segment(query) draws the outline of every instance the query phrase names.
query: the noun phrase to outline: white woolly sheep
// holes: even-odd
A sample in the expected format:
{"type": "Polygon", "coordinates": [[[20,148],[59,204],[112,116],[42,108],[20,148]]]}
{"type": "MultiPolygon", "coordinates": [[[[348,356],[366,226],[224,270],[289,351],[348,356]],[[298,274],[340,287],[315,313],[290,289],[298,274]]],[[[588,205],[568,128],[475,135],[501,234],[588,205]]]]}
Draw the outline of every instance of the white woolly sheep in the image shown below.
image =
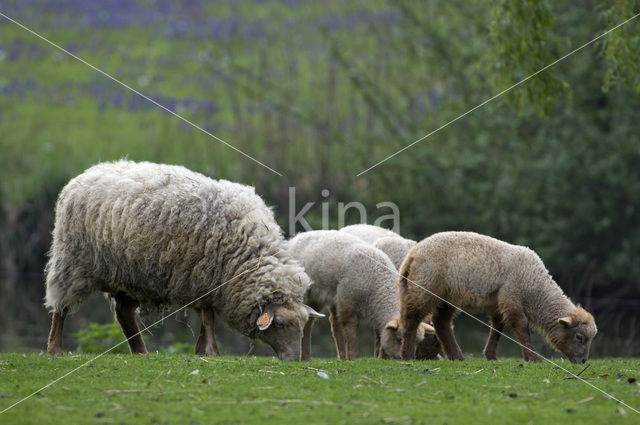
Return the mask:
{"type": "Polygon", "coordinates": [[[46,269],[46,290],[45,305],[53,314],[47,350],[53,355],[62,354],[62,329],[65,315],[94,291],[109,293],[115,302],[115,315],[127,339],[132,353],[147,353],[135,319],[135,310],[139,306],[145,311],[173,305],[183,306],[201,298],[190,306],[200,312],[203,325],[195,348],[198,354],[219,355],[213,329],[214,312],[242,334],[268,342],[281,359],[299,360],[303,328],[309,317],[320,316],[302,303],[304,293],[310,282],[303,269],[290,255],[285,241],[271,211],[250,187],[223,180],[216,181],[182,167],[149,163],[122,161],[95,165],[70,181],[62,190],[57,201],[55,225],[49,260],[46,269]]]}
{"type": "Polygon", "coordinates": [[[396,269],[399,269],[407,254],[412,247],[416,245],[416,242],[412,240],[397,236],[390,237],[384,237],[377,239],[373,245],[385,253],[390,258],[396,269]]]}
{"type": "MultiPolygon", "coordinates": [[[[347,233],[330,230],[302,232],[290,240],[290,249],[293,256],[304,266],[305,270],[313,282],[305,296],[305,303],[319,310],[328,306],[330,313],[330,322],[339,358],[350,360],[358,357],[357,328],[360,319],[368,320],[374,326],[375,338],[374,356],[383,358],[392,357],[398,358],[400,354],[400,341],[398,329],[399,303],[395,286],[397,272],[386,255],[374,247],[347,233]]],[[[302,359],[310,359],[310,340],[313,321],[311,319],[305,327],[302,346],[302,359]]],[[[422,323],[413,330],[418,333],[417,338],[422,340],[425,332],[433,332],[433,328],[426,323],[422,323]]]]}
{"type": "Polygon", "coordinates": [[[444,301],[448,301],[460,309],[483,310],[489,314],[492,328],[484,350],[485,358],[492,360],[496,359],[497,344],[505,324],[512,327],[521,345],[524,359],[528,361],[541,361],[540,356],[535,351],[530,339],[529,326],[544,335],[552,347],[566,355],[573,362],[585,362],[588,357],[591,343],[597,332],[593,316],[579,306],[574,305],[553,280],[538,255],[529,248],[509,244],[490,237],[469,232],[443,232],[431,236],[418,243],[409,253],[400,270],[401,323],[404,327],[402,346],[402,356],[406,359],[413,357],[415,342],[415,330],[420,322],[427,314],[432,314],[436,334],[448,359],[464,359],[452,330],[451,323],[458,310],[444,301]]]}
{"type": "Polygon", "coordinates": [[[362,224],[357,224],[344,227],[339,230],[355,236],[383,251],[389,257],[396,268],[399,268],[407,253],[416,243],[415,241],[405,238],[394,232],[374,225],[362,224]]]}
{"type": "MultiPolygon", "coordinates": [[[[394,232],[378,226],[366,224],[356,224],[341,228],[339,231],[353,235],[379,249],[389,257],[396,269],[399,269],[409,250],[416,245],[415,241],[405,238],[394,232]]],[[[427,359],[439,359],[440,345],[435,335],[431,334],[425,334],[424,338],[419,342],[416,351],[416,359],[422,360],[427,359]]],[[[431,317],[427,316],[424,320],[427,324],[431,322],[431,317]]],[[[394,322],[395,326],[400,326],[399,322],[394,322]]],[[[396,331],[400,333],[401,329],[396,331]]]]}

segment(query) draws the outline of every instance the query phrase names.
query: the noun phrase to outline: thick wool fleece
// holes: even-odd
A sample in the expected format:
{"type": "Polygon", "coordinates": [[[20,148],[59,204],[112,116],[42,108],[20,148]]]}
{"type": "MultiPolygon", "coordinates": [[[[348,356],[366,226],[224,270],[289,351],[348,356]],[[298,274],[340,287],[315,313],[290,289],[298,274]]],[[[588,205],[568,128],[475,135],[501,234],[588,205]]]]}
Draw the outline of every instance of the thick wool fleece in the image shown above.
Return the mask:
{"type": "Polygon", "coordinates": [[[303,266],[313,282],[306,296],[307,304],[321,308],[332,306],[341,306],[340,310],[349,312],[370,322],[378,332],[382,332],[390,319],[399,316],[399,304],[395,284],[397,273],[387,256],[378,249],[347,233],[331,230],[302,232],[290,240],[290,248],[293,255],[303,266]]]}
{"type": "Polygon", "coordinates": [[[285,241],[271,211],[251,187],[223,180],[213,180],[183,167],[121,160],[116,162],[98,164],[70,181],[61,191],[56,208],[56,218],[50,257],[46,269],[46,290],[45,305],[52,311],[61,312],[78,304],[93,291],[101,291],[112,294],[123,292],[140,302],[143,310],[156,309],[170,304],[184,305],[223,284],[192,307],[210,306],[235,329],[252,338],[257,333],[256,320],[262,308],[268,304],[301,303],[310,281],[304,271],[290,255],[285,241]]]}

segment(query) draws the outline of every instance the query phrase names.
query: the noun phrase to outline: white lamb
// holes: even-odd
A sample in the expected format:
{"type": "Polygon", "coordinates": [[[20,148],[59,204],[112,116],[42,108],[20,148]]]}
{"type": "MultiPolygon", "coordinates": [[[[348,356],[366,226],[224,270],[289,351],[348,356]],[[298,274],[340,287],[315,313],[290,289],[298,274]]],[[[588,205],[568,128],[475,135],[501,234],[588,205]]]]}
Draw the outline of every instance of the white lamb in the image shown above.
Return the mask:
{"type": "Polygon", "coordinates": [[[405,238],[398,234],[390,230],[382,228],[377,226],[365,224],[356,224],[341,228],[340,231],[353,235],[374,246],[384,252],[389,257],[396,268],[399,268],[407,253],[416,243],[415,241],[405,238]]]}
{"type": "MultiPolygon", "coordinates": [[[[305,302],[317,310],[327,307],[330,312],[330,321],[338,355],[342,359],[354,359],[358,357],[357,328],[360,319],[368,320],[374,326],[375,338],[374,356],[384,358],[392,357],[398,358],[400,354],[400,336],[398,332],[399,303],[395,285],[397,272],[387,256],[379,250],[355,237],[344,232],[330,230],[302,232],[290,240],[290,248],[292,255],[302,265],[313,282],[305,297],[305,302]]],[[[304,331],[302,353],[302,359],[308,359],[310,355],[310,340],[312,323],[310,319],[304,331]]],[[[418,340],[422,340],[425,333],[433,333],[433,328],[424,322],[415,328],[418,340]]]]}

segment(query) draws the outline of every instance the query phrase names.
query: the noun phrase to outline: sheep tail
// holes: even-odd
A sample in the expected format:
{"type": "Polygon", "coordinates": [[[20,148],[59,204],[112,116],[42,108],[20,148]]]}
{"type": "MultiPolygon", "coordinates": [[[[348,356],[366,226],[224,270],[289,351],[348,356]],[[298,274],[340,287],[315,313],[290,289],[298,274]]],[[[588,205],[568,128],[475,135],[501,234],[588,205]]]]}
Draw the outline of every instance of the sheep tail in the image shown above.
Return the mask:
{"type": "Polygon", "coordinates": [[[413,255],[409,254],[405,260],[401,265],[400,270],[400,277],[398,283],[398,287],[401,295],[404,294],[408,286],[409,281],[408,277],[410,270],[411,265],[414,259],[413,255]]]}

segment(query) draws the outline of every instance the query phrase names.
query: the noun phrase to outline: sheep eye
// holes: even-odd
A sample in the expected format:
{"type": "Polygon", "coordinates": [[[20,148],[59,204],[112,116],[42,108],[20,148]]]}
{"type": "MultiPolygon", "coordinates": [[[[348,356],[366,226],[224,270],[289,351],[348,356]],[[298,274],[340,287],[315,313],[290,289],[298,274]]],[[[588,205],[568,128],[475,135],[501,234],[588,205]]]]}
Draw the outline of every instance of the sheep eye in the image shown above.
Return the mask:
{"type": "Polygon", "coordinates": [[[575,340],[580,343],[584,343],[585,337],[584,339],[584,335],[580,334],[576,334],[575,336],[575,340]]]}
{"type": "Polygon", "coordinates": [[[284,327],[285,323],[284,319],[280,317],[276,317],[274,320],[274,324],[278,327],[280,328],[284,327]]]}

